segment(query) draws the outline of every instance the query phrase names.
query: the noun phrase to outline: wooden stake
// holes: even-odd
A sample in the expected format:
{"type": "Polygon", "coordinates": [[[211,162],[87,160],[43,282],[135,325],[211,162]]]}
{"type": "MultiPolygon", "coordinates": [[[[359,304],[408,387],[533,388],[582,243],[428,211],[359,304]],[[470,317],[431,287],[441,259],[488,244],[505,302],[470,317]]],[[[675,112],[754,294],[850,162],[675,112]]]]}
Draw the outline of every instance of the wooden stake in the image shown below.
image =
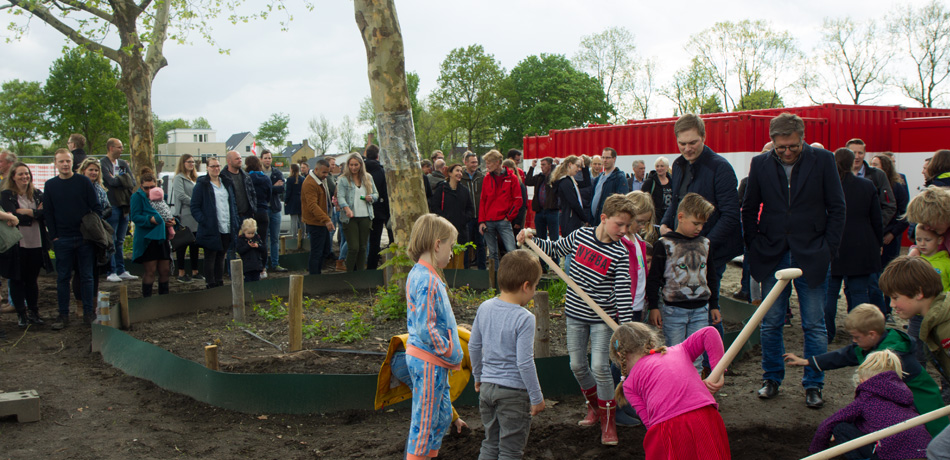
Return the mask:
{"type": "MultiPolygon", "coordinates": [[[[120,299],[119,300],[121,316],[121,321],[122,329],[129,330],[131,325],[129,313],[129,309],[128,288],[126,284],[121,284],[119,290],[120,299]]],[[[116,324],[115,320],[113,320],[113,324],[116,324]]]]}
{"type": "Polygon", "coordinates": [[[289,312],[288,316],[289,326],[289,352],[301,351],[302,347],[302,324],[303,316],[302,312],[303,294],[303,275],[290,275],[289,300],[289,312]]]}
{"type": "Polygon", "coordinates": [[[735,358],[743,346],[758,326],[772,305],[777,299],[790,281],[802,276],[802,270],[795,268],[791,268],[777,271],[774,276],[778,281],[743,328],[724,355],[711,372],[708,377],[711,381],[716,382],[721,378],[727,367],[735,358]]]}
{"type": "Polygon", "coordinates": [[[534,297],[534,311],[536,319],[536,331],[534,347],[534,352],[535,358],[542,358],[551,356],[550,349],[550,339],[549,335],[550,325],[550,314],[549,293],[546,291],[537,291],[534,297]]]}
{"type": "Polygon", "coordinates": [[[286,239],[289,237],[286,235],[281,235],[279,238],[279,254],[281,255],[286,254],[286,239]]]}
{"type": "Polygon", "coordinates": [[[495,261],[492,257],[488,260],[489,280],[489,287],[492,289],[496,289],[496,270],[495,261]]]}
{"type": "MultiPolygon", "coordinates": [[[[296,244],[296,250],[300,252],[303,248],[303,244],[302,242],[304,238],[304,230],[302,229],[298,229],[297,233],[296,244]]],[[[332,239],[332,235],[331,233],[331,237],[332,239]]]]}
{"type": "Polygon", "coordinates": [[[241,259],[235,259],[230,262],[231,273],[232,307],[232,315],[234,321],[241,322],[245,322],[245,305],[243,271],[243,263],[241,259]]]}
{"type": "Polygon", "coordinates": [[[950,406],[946,406],[925,414],[909,419],[905,421],[878,431],[870,433],[855,439],[825,450],[804,458],[801,460],[827,460],[855,449],[875,442],[879,440],[940,418],[950,415],[950,406]]]}
{"type": "Polygon", "coordinates": [[[218,351],[217,345],[209,345],[205,347],[205,354],[206,366],[207,368],[215,371],[219,370],[218,351]]]}

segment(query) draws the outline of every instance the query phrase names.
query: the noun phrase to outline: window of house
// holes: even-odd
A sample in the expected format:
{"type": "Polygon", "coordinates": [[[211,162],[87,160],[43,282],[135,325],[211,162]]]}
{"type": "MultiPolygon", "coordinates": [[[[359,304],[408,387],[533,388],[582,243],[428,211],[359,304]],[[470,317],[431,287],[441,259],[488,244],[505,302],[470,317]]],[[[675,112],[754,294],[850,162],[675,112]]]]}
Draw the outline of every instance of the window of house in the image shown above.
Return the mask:
{"type": "Polygon", "coordinates": [[[246,148],[246,152],[250,152],[251,150],[251,146],[247,145],[246,148]]]}

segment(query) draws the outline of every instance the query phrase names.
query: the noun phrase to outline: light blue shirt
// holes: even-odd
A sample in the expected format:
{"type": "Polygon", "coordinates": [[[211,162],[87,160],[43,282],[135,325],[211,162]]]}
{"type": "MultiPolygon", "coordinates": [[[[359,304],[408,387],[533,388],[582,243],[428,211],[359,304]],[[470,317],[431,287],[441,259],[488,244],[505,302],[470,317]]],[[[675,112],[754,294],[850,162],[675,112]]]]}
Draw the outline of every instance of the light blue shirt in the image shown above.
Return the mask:
{"type": "Polygon", "coordinates": [[[223,185],[215,185],[213,182],[209,181],[212,187],[214,193],[216,210],[216,214],[218,225],[218,229],[220,233],[230,234],[230,209],[229,194],[227,190],[223,185]]]}
{"type": "Polygon", "coordinates": [[[602,194],[604,185],[608,176],[606,172],[601,174],[595,182],[595,189],[593,197],[591,203],[591,209],[592,215],[597,215],[599,219],[600,209],[594,209],[600,202],[600,198],[602,194]]]}

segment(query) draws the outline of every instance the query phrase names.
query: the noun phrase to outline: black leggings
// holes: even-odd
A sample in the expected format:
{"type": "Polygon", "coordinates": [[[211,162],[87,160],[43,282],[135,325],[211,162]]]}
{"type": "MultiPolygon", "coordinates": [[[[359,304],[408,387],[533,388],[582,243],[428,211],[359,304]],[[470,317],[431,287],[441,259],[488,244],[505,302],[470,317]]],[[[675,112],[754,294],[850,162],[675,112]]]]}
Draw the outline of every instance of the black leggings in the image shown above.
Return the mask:
{"type": "Polygon", "coordinates": [[[44,260],[43,255],[43,248],[23,248],[19,248],[20,280],[14,280],[12,278],[9,282],[9,290],[15,307],[18,312],[24,312],[28,306],[31,311],[36,312],[38,307],[38,286],[37,279],[44,260]]]}
{"type": "Polygon", "coordinates": [[[219,251],[211,250],[205,247],[204,270],[204,274],[208,287],[214,287],[223,285],[224,261],[231,242],[231,235],[227,233],[220,233],[221,243],[223,250],[219,251]]]}
{"type": "Polygon", "coordinates": [[[186,250],[190,250],[190,254],[191,270],[196,273],[199,269],[198,265],[199,253],[199,248],[196,242],[180,248],[176,251],[176,267],[178,270],[185,271],[185,275],[190,273],[185,270],[185,256],[186,250]]]}

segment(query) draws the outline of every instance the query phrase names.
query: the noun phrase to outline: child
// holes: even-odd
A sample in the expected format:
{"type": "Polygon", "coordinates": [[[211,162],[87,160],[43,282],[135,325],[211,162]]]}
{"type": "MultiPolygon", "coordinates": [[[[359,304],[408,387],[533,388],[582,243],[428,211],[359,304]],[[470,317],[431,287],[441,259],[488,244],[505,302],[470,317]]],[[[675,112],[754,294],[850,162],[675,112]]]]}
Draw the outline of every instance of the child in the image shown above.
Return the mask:
{"type": "Polygon", "coordinates": [[[452,414],[449,378],[449,372],[460,370],[463,354],[456,323],[441,272],[452,257],[452,247],[457,237],[457,230],[449,221],[434,214],[424,214],[413,224],[407,253],[416,263],[410,272],[406,281],[407,305],[407,326],[409,335],[406,345],[406,361],[412,383],[412,402],[411,421],[407,444],[407,459],[412,460],[437,457],[443,436],[450,424],[452,414]]]}
{"type": "Polygon", "coordinates": [[[631,292],[633,301],[634,321],[642,321],[645,302],[645,291],[648,269],[646,248],[648,244],[640,235],[641,231],[648,229],[652,230],[652,220],[655,212],[651,196],[645,192],[635,191],[627,194],[626,198],[634,204],[636,214],[631,222],[626,236],[621,239],[629,254],[629,268],[631,280],[631,292]]]}
{"type": "MultiPolygon", "coordinates": [[[[616,194],[605,199],[599,226],[581,228],[556,241],[534,239],[539,248],[549,255],[562,257],[573,254],[570,264],[570,276],[607,314],[623,323],[633,321],[629,256],[626,248],[620,241],[627,232],[631,221],[637,213],[633,204],[623,195],[616,194]]],[[[600,422],[602,444],[617,445],[614,393],[608,358],[610,327],[569,287],[565,305],[568,350],[572,371],[587,401],[587,416],[577,424],[590,427],[600,422]],[[591,363],[587,361],[588,343],[591,350],[591,363]]],[[[532,235],[523,230],[517,236],[519,244],[532,235]]]]}
{"type": "MultiPolygon", "coordinates": [[[[152,208],[161,215],[163,221],[170,221],[175,219],[170,209],[164,199],[164,195],[163,190],[159,187],[153,187],[148,194],[152,208]]],[[[172,227],[166,227],[167,237],[169,240],[173,239],[175,233],[173,225],[172,227]]]]}
{"type": "Polygon", "coordinates": [[[709,355],[712,366],[716,365],[723,356],[724,348],[718,332],[714,327],[705,327],[688,337],[681,343],[668,348],[661,345],[658,335],[645,323],[628,323],[620,326],[613,334],[610,340],[611,349],[610,358],[621,367],[626,378],[616,389],[616,397],[621,403],[626,399],[635,409],[648,429],[643,444],[647,459],[730,459],[730,451],[724,423],[717,410],[718,406],[711,393],[717,392],[724,384],[723,377],[717,382],[700,379],[692,363],[705,352],[709,355]]]}
{"type": "Polygon", "coordinates": [[[918,257],[901,256],[894,259],[884,270],[880,279],[880,286],[885,295],[891,298],[893,308],[902,319],[910,319],[917,315],[922,316],[918,335],[919,341],[929,351],[934,364],[944,379],[945,392],[950,373],[950,308],[939,276],[926,261],[918,257]]]}
{"type": "MultiPolygon", "coordinates": [[[[835,442],[840,444],[910,419],[918,415],[914,407],[911,391],[901,381],[902,368],[900,359],[890,349],[869,354],[866,360],[859,367],[855,375],[856,387],[854,401],[821,423],[809,448],[813,453],[827,449],[833,433],[835,442]]],[[[931,437],[921,425],[883,439],[874,444],[865,445],[844,455],[848,459],[860,459],[873,458],[882,460],[923,458],[931,437]]]]}
{"type": "Polygon", "coordinates": [[[950,290],[950,255],[947,251],[943,249],[944,237],[932,231],[927,227],[922,224],[917,224],[915,234],[916,245],[921,257],[929,262],[940,276],[944,291],[950,290]]]}
{"type": "MultiPolygon", "coordinates": [[[[703,225],[716,208],[697,193],[689,193],[681,201],[677,209],[677,225],[675,230],[662,236],[654,247],[653,258],[658,267],[647,278],[646,294],[650,323],[657,327],[662,327],[667,347],[675,345],[702,328],[710,325],[710,315],[714,325],[722,321],[718,305],[718,293],[713,293],[709,287],[714,274],[712,270],[707,269],[707,262],[710,258],[710,247],[708,239],[700,235],[703,225]],[[660,295],[663,301],[662,312],[659,303],[660,295]]],[[[701,370],[701,361],[696,361],[697,370],[701,370]]]]}
{"type": "Polygon", "coordinates": [[[240,229],[240,234],[236,241],[236,251],[241,256],[245,282],[257,281],[261,279],[261,272],[263,271],[265,262],[267,259],[267,252],[266,248],[257,232],[257,224],[254,218],[249,218],[244,220],[240,229]]]}
{"type": "MultiPolygon", "coordinates": [[[[790,353],[784,355],[786,362],[791,365],[800,366],[808,366],[817,371],[822,372],[849,366],[857,366],[864,362],[869,353],[878,351],[889,350],[899,357],[902,363],[902,379],[912,392],[915,408],[921,415],[943,407],[938,386],[916,359],[914,343],[906,334],[899,330],[886,328],[885,317],[874,304],[862,304],[855,307],[846,317],[844,325],[853,340],[852,344],[834,351],[814,356],[807,360],[790,353]]],[[[950,424],[950,419],[942,417],[927,424],[927,430],[934,436],[950,424]]]]}
{"type": "Polygon", "coordinates": [[[501,260],[497,280],[501,294],[479,305],[474,322],[469,347],[472,363],[475,391],[479,393],[479,409],[486,436],[481,445],[480,458],[522,458],[527,441],[532,417],[544,410],[545,405],[536,371],[533,353],[535,329],[535,316],[523,307],[532,299],[542,272],[538,259],[530,252],[522,249],[507,253],[501,260]],[[530,411],[523,410],[530,404],[530,411]]]}

